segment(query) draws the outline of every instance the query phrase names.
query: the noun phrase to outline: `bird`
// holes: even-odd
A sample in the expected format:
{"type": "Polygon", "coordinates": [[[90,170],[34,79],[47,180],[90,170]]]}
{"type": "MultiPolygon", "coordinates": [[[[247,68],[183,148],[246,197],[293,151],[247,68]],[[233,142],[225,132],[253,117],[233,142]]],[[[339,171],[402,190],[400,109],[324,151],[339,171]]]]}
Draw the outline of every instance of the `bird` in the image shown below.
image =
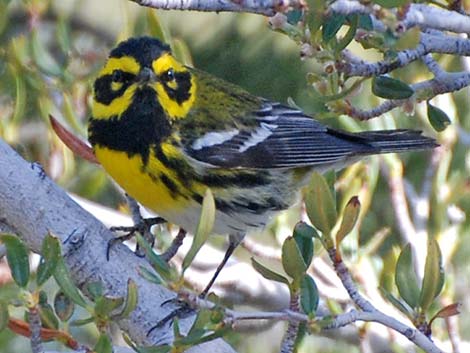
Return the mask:
{"type": "Polygon", "coordinates": [[[369,155],[431,149],[437,145],[434,139],[422,135],[421,131],[403,129],[375,131],[349,132],[329,127],[299,109],[251,94],[242,88],[195,68],[183,65],[172,54],[170,47],[154,37],[131,37],[121,42],[112,50],[94,82],[92,104],[88,127],[88,138],[97,159],[108,174],[134,199],[169,222],[193,233],[199,221],[204,194],[209,188],[214,196],[216,209],[213,234],[229,235],[229,246],[212,279],[201,294],[206,295],[221,270],[247,232],[264,227],[277,212],[287,209],[298,200],[299,191],[307,184],[313,171],[323,173],[329,170],[338,170],[369,155]]]}

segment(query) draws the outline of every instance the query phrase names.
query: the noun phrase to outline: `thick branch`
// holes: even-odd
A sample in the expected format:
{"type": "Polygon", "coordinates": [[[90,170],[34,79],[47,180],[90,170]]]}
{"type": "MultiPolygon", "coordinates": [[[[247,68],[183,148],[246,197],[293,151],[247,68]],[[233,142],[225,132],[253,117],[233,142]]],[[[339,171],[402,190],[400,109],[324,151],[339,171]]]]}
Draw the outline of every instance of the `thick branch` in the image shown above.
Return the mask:
{"type": "MultiPolygon", "coordinates": [[[[174,293],[161,286],[154,285],[144,280],[138,273],[141,266],[151,270],[147,262],[137,257],[126,247],[120,244],[113,246],[109,261],[106,260],[106,250],[108,241],[112,238],[113,234],[91,215],[81,208],[47,177],[37,164],[31,164],[25,161],[4,142],[0,139],[0,214],[0,223],[6,223],[20,236],[33,251],[38,252],[43,238],[49,231],[61,239],[63,255],[75,282],[79,287],[94,281],[101,281],[106,292],[115,296],[125,296],[127,282],[130,277],[139,287],[139,300],[136,308],[127,319],[118,321],[118,325],[139,345],[147,345],[167,343],[171,342],[173,337],[172,329],[167,326],[153,330],[151,336],[147,338],[147,333],[158,322],[171,311],[176,308],[171,305],[160,306],[165,300],[176,297],[174,293]]],[[[222,339],[192,348],[190,352],[235,352],[222,339]]],[[[181,321],[182,327],[188,329],[193,317],[181,321]]]]}
{"type": "MultiPolygon", "coordinates": [[[[397,25],[403,30],[416,26],[426,29],[427,28],[458,33],[470,33],[470,17],[462,15],[457,12],[444,9],[426,4],[410,4],[404,20],[397,25]]],[[[331,12],[347,15],[355,13],[374,14],[376,7],[364,5],[355,0],[338,0],[329,7],[331,12]]]]}

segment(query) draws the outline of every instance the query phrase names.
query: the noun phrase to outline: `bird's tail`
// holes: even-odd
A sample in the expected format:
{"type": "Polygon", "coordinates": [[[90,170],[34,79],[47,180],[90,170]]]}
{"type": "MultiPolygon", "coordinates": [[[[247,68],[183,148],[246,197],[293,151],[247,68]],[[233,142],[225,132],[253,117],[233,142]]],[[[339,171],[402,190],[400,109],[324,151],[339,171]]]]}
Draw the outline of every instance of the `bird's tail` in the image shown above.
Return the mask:
{"type": "Polygon", "coordinates": [[[434,148],[440,145],[432,138],[423,136],[421,131],[401,129],[402,130],[392,130],[370,131],[357,133],[356,136],[361,138],[369,145],[376,149],[376,153],[391,153],[408,151],[413,150],[421,150],[434,148]]]}

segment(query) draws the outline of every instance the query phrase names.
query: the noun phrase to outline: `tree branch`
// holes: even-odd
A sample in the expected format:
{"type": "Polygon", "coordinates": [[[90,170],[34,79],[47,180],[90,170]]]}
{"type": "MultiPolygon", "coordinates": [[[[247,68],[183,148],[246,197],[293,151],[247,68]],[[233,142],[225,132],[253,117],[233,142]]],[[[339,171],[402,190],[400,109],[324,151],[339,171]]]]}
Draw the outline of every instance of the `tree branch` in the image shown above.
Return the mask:
{"type": "MultiPolygon", "coordinates": [[[[58,237],[62,244],[62,252],[73,279],[80,288],[89,282],[101,281],[106,294],[117,296],[125,296],[129,277],[136,283],[139,290],[139,298],[137,306],[127,319],[118,320],[117,324],[139,345],[149,345],[171,343],[173,339],[172,329],[167,326],[153,330],[151,336],[147,337],[147,332],[176,307],[170,304],[161,306],[164,301],[176,297],[174,293],[163,287],[152,284],[142,278],[138,272],[140,267],[152,270],[146,261],[137,257],[124,245],[118,244],[112,247],[110,259],[106,262],[106,250],[108,242],[113,236],[107,228],[68,197],[65,192],[52,182],[38,165],[26,162],[2,140],[0,140],[0,215],[0,222],[5,223],[13,229],[33,251],[39,252],[43,238],[49,231],[58,237]]],[[[191,348],[190,352],[203,352],[234,353],[233,349],[222,340],[220,339],[191,348]]],[[[194,318],[192,317],[179,321],[183,330],[188,330],[194,318]]]]}
{"type": "Polygon", "coordinates": [[[194,0],[130,0],[140,5],[153,8],[168,10],[186,10],[210,12],[242,12],[253,13],[268,16],[272,16],[277,12],[284,12],[290,8],[301,8],[305,6],[304,2],[300,0],[242,0],[238,1],[232,0],[210,0],[206,1],[194,0]]]}

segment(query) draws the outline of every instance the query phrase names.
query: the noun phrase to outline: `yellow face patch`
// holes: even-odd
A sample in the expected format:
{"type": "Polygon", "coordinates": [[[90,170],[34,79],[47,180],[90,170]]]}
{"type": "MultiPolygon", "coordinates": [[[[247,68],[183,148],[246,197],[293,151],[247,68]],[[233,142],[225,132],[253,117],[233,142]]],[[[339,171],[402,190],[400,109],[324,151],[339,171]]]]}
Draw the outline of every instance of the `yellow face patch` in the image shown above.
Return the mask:
{"type": "Polygon", "coordinates": [[[181,88],[178,83],[177,75],[182,73],[189,74],[188,70],[185,67],[175,60],[171,54],[165,53],[154,61],[153,60],[152,67],[158,77],[164,77],[171,69],[176,79],[165,81],[163,84],[162,80],[157,81],[153,86],[157,93],[159,102],[166,113],[172,119],[184,118],[191,108],[195,100],[196,88],[196,81],[193,75],[189,75],[191,81],[191,85],[188,93],[188,98],[180,102],[177,101],[169,95],[165,86],[175,91],[181,88]]]}
{"type": "Polygon", "coordinates": [[[138,62],[132,57],[128,56],[124,56],[119,58],[109,58],[104,67],[100,72],[98,76],[110,75],[116,70],[120,70],[126,72],[131,73],[135,75],[140,71],[140,66],[138,62]]]}
{"type": "MultiPolygon", "coordinates": [[[[114,99],[108,104],[101,103],[94,99],[92,106],[92,114],[95,119],[105,119],[121,115],[129,106],[132,102],[133,96],[136,89],[136,85],[130,85],[121,96],[114,99]]],[[[117,70],[135,75],[139,74],[140,68],[140,64],[132,57],[128,56],[124,56],[119,58],[109,58],[104,67],[99,73],[99,77],[113,74],[117,70]]],[[[121,82],[112,82],[110,87],[112,91],[117,91],[122,87],[123,83],[121,82]]]]}
{"type": "Polygon", "coordinates": [[[94,99],[92,106],[92,116],[97,119],[108,119],[114,116],[119,116],[127,110],[132,102],[135,90],[138,87],[134,84],[129,86],[121,96],[116,98],[108,105],[98,102],[94,99]]]}

